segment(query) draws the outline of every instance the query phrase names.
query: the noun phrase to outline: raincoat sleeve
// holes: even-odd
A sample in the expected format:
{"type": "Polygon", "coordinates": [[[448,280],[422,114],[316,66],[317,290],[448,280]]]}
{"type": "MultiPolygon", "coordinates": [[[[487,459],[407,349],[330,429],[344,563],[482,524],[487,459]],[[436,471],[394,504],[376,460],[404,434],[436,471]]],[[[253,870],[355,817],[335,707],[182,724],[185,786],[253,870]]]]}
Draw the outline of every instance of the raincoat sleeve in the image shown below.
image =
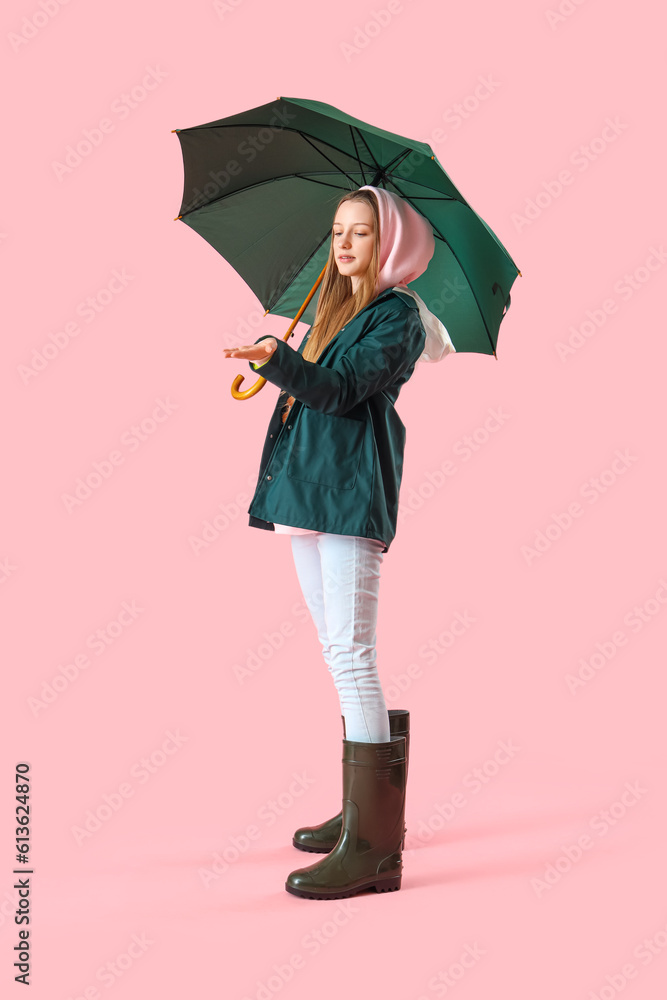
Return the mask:
{"type": "MultiPolygon", "coordinates": [[[[379,320],[330,367],[306,360],[284,340],[276,338],[277,348],[260,366],[262,377],[275,384],[311,408],[332,415],[342,415],[399,378],[414,365],[424,348],[425,333],[417,311],[398,307],[379,320]]],[[[256,370],[250,361],[251,369],[256,370]]]]}
{"type": "MultiPolygon", "coordinates": [[[[268,361],[270,356],[268,355],[266,359],[258,362],[251,362],[251,366],[252,366],[254,370],[257,370],[263,366],[268,361]]],[[[264,337],[254,343],[261,343],[265,339],[270,339],[268,338],[264,337]]]]}

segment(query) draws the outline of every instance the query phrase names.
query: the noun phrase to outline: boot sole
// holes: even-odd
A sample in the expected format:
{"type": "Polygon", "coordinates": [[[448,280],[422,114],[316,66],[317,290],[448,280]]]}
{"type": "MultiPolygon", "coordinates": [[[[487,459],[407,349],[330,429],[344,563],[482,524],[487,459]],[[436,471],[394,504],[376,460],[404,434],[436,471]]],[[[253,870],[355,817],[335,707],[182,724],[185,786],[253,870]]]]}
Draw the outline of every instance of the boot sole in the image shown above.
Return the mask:
{"type": "Polygon", "coordinates": [[[293,846],[300,850],[311,853],[330,853],[333,849],[335,847],[335,843],[330,846],[314,847],[306,846],[300,843],[293,839],[293,846]]]}
{"type": "Polygon", "coordinates": [[[389,879],[376,880],[376,879],[367,881],[347,890],[340,890],[337,892],[323,892],[315,890],[296,889],[285,884],[286,891],[302,898],[315,899],[337,899],[346,898],[368,889],[375,888],[376,892],[386,892],[399,890],[401,886],[401,876],[396,876],[389,879]]]}

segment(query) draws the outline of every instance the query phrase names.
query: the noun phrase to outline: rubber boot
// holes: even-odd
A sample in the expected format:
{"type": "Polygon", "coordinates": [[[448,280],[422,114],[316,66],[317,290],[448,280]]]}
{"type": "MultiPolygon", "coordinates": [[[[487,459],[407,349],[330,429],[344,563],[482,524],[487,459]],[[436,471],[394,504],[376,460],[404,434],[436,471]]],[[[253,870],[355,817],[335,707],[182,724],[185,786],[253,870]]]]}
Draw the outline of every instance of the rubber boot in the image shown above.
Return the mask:
{"type": "Polygon", "coordinates": [[[401,883],[407,767],[405,736],[398,736],[387,743],[359,743],[343,740],[343,799],[341,835],[333,850],[316,864],[290,872],[285,884],[286,891],[298,896],[315,899],[333,899],[344,898],[373,887],[379,892],[400,889],[401,883]]]}
{"type": "MultiPolygon", "coordinates": [[[[342,826],[342,810],[336,816],[314,827],[305,827],[297,829],[293,837],[293,845],[300,850],[315,853],[327,853],[333,849],[339,838],[342,826]]],[[[405,710],[388,710],[390,734],[390,741],[396,736],[404,735],[406,739],[406,769],[409,758],[409,712],[405,710]]],[[[345,738],[345,718],[341,716],[343,724],[343,733],[345,738]]]]}

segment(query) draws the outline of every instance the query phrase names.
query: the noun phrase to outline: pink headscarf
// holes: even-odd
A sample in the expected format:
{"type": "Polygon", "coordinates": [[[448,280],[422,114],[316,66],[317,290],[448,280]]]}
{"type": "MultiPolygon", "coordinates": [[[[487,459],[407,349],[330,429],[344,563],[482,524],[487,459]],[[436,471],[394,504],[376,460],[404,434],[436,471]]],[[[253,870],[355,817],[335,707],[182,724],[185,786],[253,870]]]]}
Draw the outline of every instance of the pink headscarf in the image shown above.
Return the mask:
{"type": "Polygon", "coordinates": [[[432,228],[428,221],[403,199],[389,191],[364,184],[361,189],[372,190],[377,197],[380,221],[380,269],[376,286],[376,295],[390,288],[415,300],[426,336],[424,350],[418,361],[424,362],[437,362],[456,350],[447,330],[441,321],[427,306],[415,290],[407,288],[407,283],[414,280],[424,273],[435,251],[435,242],[432,228]]]}
{"type": "Polygon", "coordinates": [[[403,199],[389,191],[364,184],[360,189],[373,191],[378,201],[380,224],[380,269],[376,286],[376,295],[395,285],[409,283],[424,273],[436,249],[431,224],[403,199]]]}

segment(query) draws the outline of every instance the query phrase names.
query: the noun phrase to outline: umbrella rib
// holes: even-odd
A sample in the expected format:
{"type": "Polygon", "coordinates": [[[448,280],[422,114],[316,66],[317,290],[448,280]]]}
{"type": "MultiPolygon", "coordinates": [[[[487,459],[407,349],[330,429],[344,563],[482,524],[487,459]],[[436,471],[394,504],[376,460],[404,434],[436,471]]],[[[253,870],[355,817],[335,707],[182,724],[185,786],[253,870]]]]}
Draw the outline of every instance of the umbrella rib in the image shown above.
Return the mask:
{"type": "MultiPolygon", "coordinates": [[[[290,284],[293,284],[295,279],[314,258],[326,241],[331,238],[331,233],[327,232],[320,242],[315,248],[303,261],[301,265],[297,270],[290,284]]],[[[284,288],[279,291],[277,290],[273,302],[268,306],[267,313],[271,310],[277,301],[284,295],[288,288],[284,288]]]]}
{"type": "Polygon", "coordinates": [[[321,150],[317,148],[312,140],[302,132],[297,133],[308,142],[319,155],[323,157],[335,168],[338,173],[342,174],[352,183],[354,183],[353,179],[343,168],[338,166],[334,161],[321,150]]]}
{"type": "MultiPolygon", "coordinates": [[[[325,156],[338,172],[345,173],[342,169],[337,166],[335,162],[331,160],[319,149],[313,144],[315,140],[324,143],[331,149],[341,153],[345,156],[352,157],[351,151],[337,147],[327,140],[321,139],[318,137],[310,137],[302,130],[285,125],[281,127],[280,131],[292,133],[298,135],[307,140],[320,155],[325,156]]],[[[178,130],[179,140],[182,134],[205,129],[228,129],[239,128],[238,123],[224,125],[196,126],[191,129],[184,129],[178,130]]],[[[243,127],[251,127],[260,128],[265,127],[265,123],[255,123],[245,122],[243,127]]]]}
{"type": "MultiPolygon", "coordinates": [[[[357,126],[356,130],[376,170],[376,181],[383,181],[385,185],[389,182],[396,188],[398,194],[409,203],[424,200],[453,201],[458,202],[469,209],[479,219],[476,212],[462,196],[458,197],[440,192],[436,189],[419,182],[421,187],[437,192],[433,195],[415,195],[410,197],[403,194],[392,176],[387,176],[387,172],[396,166],[414,150],[403,148],[383,168],[379,165],[361,130],[357,126]]],[[[433,230],[435,236],[448,246],[451,253],[461,270],[467,282],[477,307],[478,312],[481,317],[491,346],[495,353],[492,337],[485,317],[474,289],[458,256],[448,241],[433,224],[427,219],[433,230]]],[[[337,174],[344,176],[351,183],[355,183],[354,178],[345,170],[337,165],[333,159],[316,146],[314,140],[299,129],[293,129],[288,126],[283,126],[282,131],[291,132],[297,134],[311,145],[313,149],[333,167],[337,174]]],[[[338,190],[346,190],[342,186],[330,183],[297,173],[282,175],[282,179],[290,177],[294,177],[334,188],[338,190]]],[[[357,163],[365,184],[367,178],[354,134],[355,127],[348,123],[354,147],[357,163]]],[[[341,149],[318,137],[317,141],[325,142],[329,148],[346,156],[353,157],[349,151],[341,149]]],[[[300,270],[313,258],[330,234],[327,234],[309,257],[304,262],[300,270]]],[[[237,127],[236,123],[228,125],[203,126],[205,128],[232,128],[237,127]]],[[[229,192],[212,201],[221,201],[239,192],[229,192]]],[[[267,183],[268,179],[248,186],[244,190],[267,183]]],[[[496,236],[495,242],[504,250],[504,248],[496,236]]],[[[274,177],[269,180],[274,181],[278,178],[274,177]]],[[[208,201],[207,206],[214,203],[208,201]]],[[[182,132],[191,130],[178,130],[182,132]]],[[[247,127],[249,123],[243,123],[247,127]]],[[[203,127],[197,126],[197,130],[203,127]]],[[[413,204],[414,209],[418,207],[413,204]]]]}
{"type": "Polygon", "coordinates": [[[313,177],[298,173],[293,173],[295,174],[281,175],[281,180],[290,177],[296,177],[300,179],[305,180],[334,188],[337,190],[347,190],[345,187],[335,184],[316,179],[313,177]]]}
{"type": "MultiPolygon", "coordinates": [[[[351,157],[352,155],[350,151],[337,147],[330,142],[316,137],[310,137],[300,130],[286,125],[281,127],[281,132],[289,132],[298,135],[310,143],[317,152],[331,163],[337,172],[344,174],[350,180],[354,180],[349,175],[324,153],[314,145],[314,140],[324,143],[331,149],[345,156],[351,157]]],[[[184,129],[178,130],[179,134],[179,140],[182,133],[207,129],[216,129],[237,128],[239,124],[231,124],[229,125],[217,125],[197,126],[190,129],[184,129]]],[[[365,140],[363,134],[357,129],[359,135],[367,149],[373,165],[377,170],[382,170],[365,140]]],[[[401,156],[407,156],[411,152],[419,152],[415,148],[405,149],[403,146],[395,156],[393,161],[389,161],[389,165],[401,156]]],[[[363,168],[363,162],[359,154],[355,143],[355,149],[359,166],[365,179],[365,172],[363,168]]],[[[243,125],[253,127],[263,127],[263,123],[246,123],[243,125]]],[[[397,146],[400,145],[392,140],[393,144],[397,146]]],[[[431,187],[430,190],[438,190],[431,187]]],[[[354,126],[349,126],[351,130],[354,126]]],[[[371,166],[366,163],[366,167],[371,166]]],[[[448,198],[451,196],[444,196],[448,198]]]]}
{"type": "Polygon", "coordinates": [[[458,198],[453,195],[442,194],[438,196],[425,196],[415,195],[410,197],[414,200],[452,200],[457,201],[467,207],[472,207],[461,197],[458,198]]]}
{"type": "MultiPolygon", "coordinates": [[[[180,218],[184,218],[201,210],[220,203],[226,199],[231,198],[241,193],[255,189],[264,185],[291,178],[296,178],[331,187],[337,190],[347,191],[348,189],[340,185],[319,180],[312,177],[297,173],[288,173],[261,179],[251,184],[247,184],[243,189],[225,192],[218,197],[210,200],[203,205],[199,205],[189,211],[183,212],[180,218]]],[[[324,173],[339,173],[338,170],[330,172],[326,171],[321,171],[324,173]]]]}
{"type": "Polygon", "coordinates": [[[354,146],[358,164],[361,171],[363,180],[365,185],[367,183],[364,169],[359,153],[353,127],[350,124],[349,127],[351,136],[354,146]]]}
{"type": "MultiPolygon", "coordinates": [[[[347,189],[340,185],[316,179],[312,176],[299,173],[287,173],[261,179],[246,186],[243,191],[249,191],[261,186],[293,177],[336,189],[346,191],[347,189]]],[[[184,218],[189,215],[239,194],[239,190],[225,192],[218,197],[210,200],[204,205],[199,205],[189,211],[185,211],[180,217],[184,218]]],[[[429,200],[454,201],[460,201],[453,196],[442,193],[439,197],[429,198],[429,200]]],[[[411,196],[411,200],[416,199],[422,200],[422,196],[411,196]]],[[[444,239],[438,232],[439,238],[444,239]]],[[[339,173],[336,167],[335,173],[339,173]]],[[[321,173],[328,173],[326,170],[321,173]]]]}
{"type": "MultiPolygon", "coordinates": [[[[359,133],[359,137],[366,147],[369,155],[372,159],[376,169],[376,175],[379,174],[379,179],[384,179],[386,182],[386,172],[391,169],[396,167],[400,161],[406,157],[414,150],[404,149],[400,150],[391,161],[390,159],[382,168],[378,163],[373,154],[362,132],[357,127],[357,132],[359,133]]],[[[354,129],[350,126],[353,140],[355,143],[355,150],[358,154],[356,142],[354,139],[354,129]]],[[[362,167],[362,173],[364,177],[364,183],[366,183],[365,178],[365,174],[362,167]]]]}
{"type": "MultiPolygon", "coordinates": [[[[437,189],[426,185],[420,181],[419,183],[421,187],[425,187],[429,190],[435,191],[437,195],[436,200],[441,199],[460,201],[459,202],[474,211],[467,201],[460,195],[458,198],[454,196],[445,194],[437,191],[437,189]]],[[[228,125],[220,124],[215,125],[197,126],[190,129],[184,129],[178,130],[179,136],[179,142],[181,134],[191,132],[207,129],[214,129],[237,128],[239,124],[232,124],[228,125]]],[[[301,130],[286,125],[281,127],[281,132],[290,132],[298,135],[312,143],[311,139],[301,130]]],[[[347,156],[353,155],[347,150],[334,146],[331,142],[327,141],[325,142],[328,147],[347,156]]],[[[371,158],[376,169],[380,169],[376,160],[365,141],[362,133],[358,129],[360,137],[364,142],[371,158]]],[[[257,127],[258,128],[263,127],[266,123],[244,123],[245,126],[257,127]]],[[[336,165],[334,161],[329,160],[338,172],[345,173],[336,165]]],[[[402,149],[395,159],[402,154],[408,155],[407,150],[402,149]]],[[[364,174],[361,158],[358,161],[362,174],[364,174]]],[[[420,152],[416,148],[412,147],[409,152],[420,152]]],[[[313,146],[316,151],[322,155],[325,156],[317,147],[313,146]]],[[[415,194],[414,198],[419,198],[428,197],[430,196],[416,196],[415,194]]],[[[317,137],[317,141],[324,142],[325,141],[317,137]]],[[[445,176],[447,176],[443,168],[441,167],[445,176]]],[[[407,140],[403,145],[408,146],[407,140]]],[[[395,141],[393,145],[399,145],[395,141]]]]}
{"type": "MultiPolygon", "coordinates": [[[[451,245],[434,225],[430,220],[426,219],[433,230],[443,241],[447,245],[463,274],[477,306],[478,312],[482,319],[489,342],[495,353],[495,346],[483,311],[472,283],[469,279],[465,269],[461,261],[451,245]]],[[[399,188],[399,195],[410,203],[410,198],[401,193],[399,188]]],[[[466,206],[472,211],[471,206],[466,206]]],[[[458,201],[460,199],[449,199],[458,201]]],[[[393,186],[397,187],[395,182],[393,186]]],[[[437,199],[428,199],[432,201],[437,199]]]]}
{"type": "MultiPolygon", "coordinates": [[[[310,137],[298,129],[293,129],[286,126],[282,130],[292,132],[311,142],[311,146],[315,140],[327,145],[327,147],[340,153],[345,156],[352,158],[352,153],[348,150],[336,146],[330,141],[322,139],[319,137],[310,137]]],[[[317,152],[324,156],[324,154],[317,147],[313,146],[317,152]]],[[[334,161],[331,161],[336,169],[339,170],[334,161]]],[[[377,166],[374,159],[371,155],[374,164],[377,166]]],[[[361,167],[361,160],[359,164],[361,167]]],[[[366,164],[367,167],[371,165],[366,164]]]]}
{"type": "Polygon", "coordinates": [[[413,150],[405,149],[400,153],[395,156],[393,160],[388,161],[385,165],[383,169],[383,174],[390,170],[395,170],[398,165],[400,164],[401,160],[406,158],[413,150]]]}
{"type": "Polygon", "coordinates": [[[371,158],[376,169],[376,176],[379,170],[381,176],[385,173],[380,167],[371,150],[366,141],[364,136],[359,129],[357,129],[360,139],[363,143],[367,149],[368,153],[371,158]]]}
{"type": "MultiPolygon", "coordinates": [[[[407,157],[414,150],[407,148],[401,150],[390,160],[381,167],[375,158],[362,132],[358,130],[360,139],[364,142],[369,155],[372,159],[376,169],[376,175],[378,180],[382,180],[386,183],[388,179],[394,181],[387,177],[387,172],[397,167],[401,160],[407,157]]],[[[371,186],[375,186],[373,183],[371,186]]]]}

